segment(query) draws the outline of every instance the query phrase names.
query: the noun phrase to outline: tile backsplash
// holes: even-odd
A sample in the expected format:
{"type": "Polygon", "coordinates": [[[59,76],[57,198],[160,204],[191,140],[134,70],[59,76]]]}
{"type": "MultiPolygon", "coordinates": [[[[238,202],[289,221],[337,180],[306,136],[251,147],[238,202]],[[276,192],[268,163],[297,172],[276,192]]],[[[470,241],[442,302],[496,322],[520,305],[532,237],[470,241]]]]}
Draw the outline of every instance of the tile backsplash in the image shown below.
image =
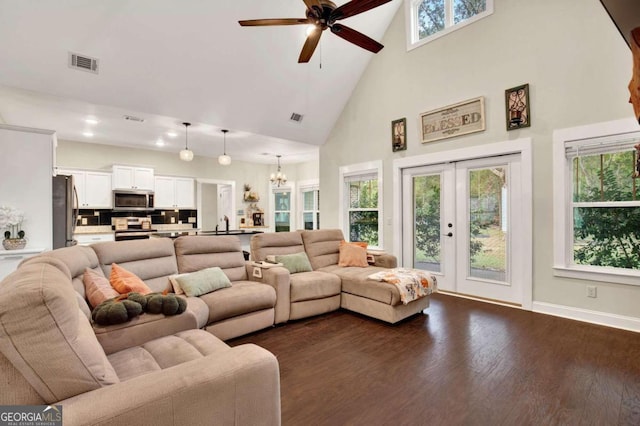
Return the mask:
{"type": "Polygon", "coordinates": [[[175,211],[176,210],[156,210],[148,212],[132,211],[133,212],[106,210],[80,209],[77,226],[89,226],[112,225],[112,218],[121,217],[151,217],[152,224],[179,224],[181,221],[184,225],[189,223],[190,217],[192,226],[197,229],[197,222],[195,222],[197,215],[197,210],[188,209],[175,211]]]}

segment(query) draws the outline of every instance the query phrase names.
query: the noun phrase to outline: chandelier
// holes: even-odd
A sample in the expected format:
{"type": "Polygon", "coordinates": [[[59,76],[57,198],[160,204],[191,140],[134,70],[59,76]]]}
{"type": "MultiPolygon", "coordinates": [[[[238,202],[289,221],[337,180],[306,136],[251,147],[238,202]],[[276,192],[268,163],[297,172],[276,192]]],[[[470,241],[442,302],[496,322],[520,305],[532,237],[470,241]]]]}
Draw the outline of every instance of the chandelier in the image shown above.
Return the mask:
{"type": "Polygon", "coordinates": [[[277,169],[277,173],[272,173],[270,176],[270,182],[278,187],[279,187],[287,182],[287,179],[285,174],[281,172],[281,168],[280,161],[281,155],[276,155],[277,159],[278,168],[277,169]]]}

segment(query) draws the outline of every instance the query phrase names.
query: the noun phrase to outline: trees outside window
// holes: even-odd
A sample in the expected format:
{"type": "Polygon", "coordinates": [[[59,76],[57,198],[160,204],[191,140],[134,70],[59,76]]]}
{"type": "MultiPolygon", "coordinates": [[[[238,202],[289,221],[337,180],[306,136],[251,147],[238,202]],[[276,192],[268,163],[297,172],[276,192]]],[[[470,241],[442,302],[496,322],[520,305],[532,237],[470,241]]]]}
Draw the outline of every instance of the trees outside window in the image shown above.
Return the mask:
{"type": "Polygon", "coordinates": [[[475,16],[487,11],[487,0],[418,0],[414,6],[415,10],[418,39],[422,40],[447,28],[454,26],[475,16]]]}
{"type": "Polygon", "coordinates": [[[636,150],[630,148],[620,152],[603,152],[577,156],[571,160],[572,172],[573,260],[576,264],[629,269],[640,269],[640,203],[637,186],[640,182],[633,177],[637,158],[636,150]]]}

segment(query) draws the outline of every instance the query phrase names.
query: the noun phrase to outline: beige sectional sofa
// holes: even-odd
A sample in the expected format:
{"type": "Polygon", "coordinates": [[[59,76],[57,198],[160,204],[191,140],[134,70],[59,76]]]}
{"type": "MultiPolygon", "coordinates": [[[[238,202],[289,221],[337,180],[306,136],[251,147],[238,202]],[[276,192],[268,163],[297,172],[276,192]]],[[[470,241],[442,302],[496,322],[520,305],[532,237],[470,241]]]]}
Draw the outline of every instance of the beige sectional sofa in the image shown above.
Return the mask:
{"type": "Polygon", "coordinates": [[[0,405],[59,404],[63,406],[64,425],[87,424],[169,424],[280,425],[279,367],[275,357],[267,351],[254,345],[243,345],[231,348],[221,340],[270,326],[274,324],[275,286],[250,281],[239,240],[231,236],[182,237],[174,242],[169,239],[158,239],[100,243],[89,247],[76,246],[51,251],[23,262],[16,271],[0,282],[0,405]],[[101,327],[91,322],[82,279],[85,267],[108,276],[112,261],[139,276],[154,291],[171,289],[168,276],[211,266],[220,266],[234,285],[203,296],[187,298],[187,310],[178,316],[144,314],[124,324],[101,327]]]}
{"type": "Polygon", "coordinates": [[[261,268],[261,277],[253,277],[254,265],[244,260],[239,239],[234,236],[196,236],[101,243],[57,249],[24,261],[16,271],[0,282],[0,405],[45,404],[62,404],[64,425],[87,424],[193,424],[280,425],[279,365],[272,353],[253,345],[228,346],[224,340],[289,321],[344,308],[392,323],[424,310],[429,304],[428,296],[403,305],[396,287],[367,279],[371,273],[396,266],[395,257],[387,255],[376,255],[376,265],[362,268],[338,266],[340,241],[344,238],[338,229],[281,233],[258,234],[250,241],[254,260],[263,260],[268,255],[306,253],[314,270],[292,274],[283,267],[261,268]],[[173,290],[169,277],[181,273],[190,273],[214,266],[220,267],[233,285],[195,297],[186,297],[187,309],[182,314],[171,316],[145,313],[123,324],[104,326],[92,323],[82,275],[87,268],[109,278],[113,262],[137,275],[154,291],[173,290]]]}
{"type": "MultiPolygon", "coordinates": [[[[276,322],[284,322],[286,315],[277,313],[285,311],[288,304],[290,312],[289,319],[297,319],[332,311],[340,307],[391,323],[395,323],[407,317],[422,311],[429,306],[429,297],[424,297],[404,305],[401,301],[398,289],[393,285],[368,279],[369,275],[379,271],[397,266],[396,257],[386,254],[375,255],[375,265],[367,267],[339,267],[340,242],[345,240],[342,231],[336,228],[328,230],[310,230],[291,232],[257,234],[251,239],[251,255],[254,260],[263,261],[270,255],[294,254],[304,251],[309,258],[313,271],[290,274],[290,289],[280,288],[278,292],[276,311],[276,322]]],[[[276,275],[285,273],[278,267],[265,270],[264,276],[273,282],[276,275]]]]}

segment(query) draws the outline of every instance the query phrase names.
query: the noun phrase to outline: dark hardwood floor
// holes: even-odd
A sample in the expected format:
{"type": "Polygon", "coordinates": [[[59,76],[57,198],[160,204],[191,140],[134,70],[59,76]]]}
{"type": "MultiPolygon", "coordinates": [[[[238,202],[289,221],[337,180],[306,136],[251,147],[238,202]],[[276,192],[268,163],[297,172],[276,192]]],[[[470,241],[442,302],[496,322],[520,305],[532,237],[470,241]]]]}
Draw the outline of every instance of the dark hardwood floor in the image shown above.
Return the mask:
{"type": "Polygon", "coordinates": [[[434,295],[426,315],[416,315],[394,326],[346,311],[340,311],[287,324],[233,340],[229,344],[255,343],[269,350],[278,357],[281,373],[282,422],[284,426],[302,425],[640,425],[640,334],[444,295],[434,295]]]}

